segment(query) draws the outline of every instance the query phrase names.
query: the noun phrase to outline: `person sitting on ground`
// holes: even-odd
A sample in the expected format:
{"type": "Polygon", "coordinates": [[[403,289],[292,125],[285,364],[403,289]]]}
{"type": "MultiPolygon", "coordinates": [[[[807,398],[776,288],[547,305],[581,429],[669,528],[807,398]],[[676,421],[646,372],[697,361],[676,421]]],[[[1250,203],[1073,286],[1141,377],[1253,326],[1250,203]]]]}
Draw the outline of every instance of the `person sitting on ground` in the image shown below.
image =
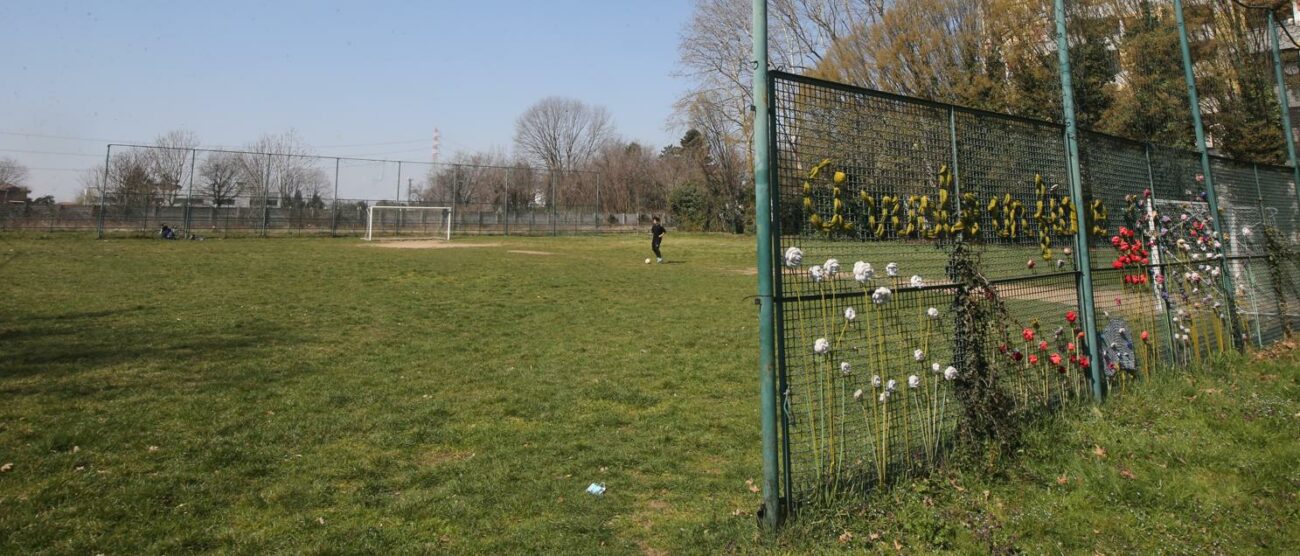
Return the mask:
{"type": "Polygon", "coordinates": [[[162,238],[166,240],[173,240],[178,239],[174,231],[168,226],[165,224],[163,224],[160,233],[162,238]]]}

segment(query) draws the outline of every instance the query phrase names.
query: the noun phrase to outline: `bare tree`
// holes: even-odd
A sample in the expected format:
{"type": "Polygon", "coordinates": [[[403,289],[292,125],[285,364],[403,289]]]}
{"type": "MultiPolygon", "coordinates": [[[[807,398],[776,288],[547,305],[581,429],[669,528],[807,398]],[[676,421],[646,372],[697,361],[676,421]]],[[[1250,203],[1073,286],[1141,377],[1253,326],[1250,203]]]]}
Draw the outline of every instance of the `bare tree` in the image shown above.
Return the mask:
{"type": "Polygon", "coordinates": [[[189,180],[192,171],[194,151],[200,142],[196,134],[187,130],[172,130],[155,138],[153,148],[146,151],[146,161],[156,186],[158,195],[162,204],[175,204],[178,196],[189,180]]]}
{"type": "Polygon", "coordinates": [[[613,125],[608,112],[604,107],[588,105],[578,100],[558,97],[548,97],[536,103],[517,119],[516,125],[515,144],[521,155],[553,172],[568,172],[585,166],[613,134],[613,125]]]}
{"type": "MultiPolygon", "coordinates": [[[[701,93],[712,94],[733,132],[748,138],[752,134],[749,107],[752,103],[751,85],[753,72],[750,21],[751,2],[747,0],[699,0],[679,42],[679,75],[693,80],[695,85],[678,106],[678,120],[689,120],[689,99],[701,93]]],[[[879,20],[885,11],[887,0],[772,0],[770,4],[769,43],[771,66],[794,73],[816,73],[826,56],[843,42],[843,38],[879,20]]]]}
{"type": "Polygon", "coordinates": [[[233,203],[234,199],[241,193],[245,185],[241,179],[241,163],[239,154],[220,152],[212,152],[204,160],[198,169],[202,180],[202,194],[210,199],[214,207],[233,203]]]}
{"type": "Polygon", "coordinates": [[[314,167],[311,150],[295,130],[277,134],[266,134],[244,148],[250,153],[239,155],[240,179],[255,193],[270,199],[275,198],[284,203],[296,197],[302,198],[320,194],[328,188],[330,181],[324,170],[314,167]]]}
{"type": "Polygon", "coordinates": [[[477,204],[490,203],[499,206],[504,198],[509,161],[502,149],[494,149],[469,153],[459,152],[452,156],[450,163],[436,165],[430,168],[425,177],[425,185],[415,195],[420,202],[448,202],[458,204],[477,204]]]}
{"type": "Polygon", "coordinates": [[[25,187],[26,182],[28,175],[28,171],[27,167],[11,157],[0,157],[0,185],[21,187],[25,187]]]}

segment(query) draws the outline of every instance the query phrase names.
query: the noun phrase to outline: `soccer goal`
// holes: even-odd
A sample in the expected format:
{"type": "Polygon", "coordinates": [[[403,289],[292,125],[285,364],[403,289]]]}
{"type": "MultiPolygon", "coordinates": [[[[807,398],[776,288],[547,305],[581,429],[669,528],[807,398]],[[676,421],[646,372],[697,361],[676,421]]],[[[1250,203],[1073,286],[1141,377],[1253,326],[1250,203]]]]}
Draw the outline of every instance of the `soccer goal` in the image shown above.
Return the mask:
{"type": "Polygon", "coordinates": [[[389,206],[377,205],[368,208],[366,233],[364,240],[369,241],[387,238],[402,238],[406,239],[427,238],[438,238],[450,241],[451,235],[452,211],[451,207],[401,206],[389,206]]]}

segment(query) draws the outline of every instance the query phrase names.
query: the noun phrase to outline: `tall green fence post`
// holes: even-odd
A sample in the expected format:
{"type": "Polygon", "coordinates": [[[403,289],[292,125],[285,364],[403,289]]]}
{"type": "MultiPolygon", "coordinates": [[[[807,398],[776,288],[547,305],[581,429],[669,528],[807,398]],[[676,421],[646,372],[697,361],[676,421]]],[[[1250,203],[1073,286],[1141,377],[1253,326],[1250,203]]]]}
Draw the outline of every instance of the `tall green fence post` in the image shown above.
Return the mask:
{"type": "Polygon", "coordinates": [[[1268,16],[1274,72],[1277,85],[1277,91],[1288,158],[1293,174],[1293,182],[1297,195],[1297,200],[1300,201],[1300,167],[1297,163],[1297,157],[1292,125],[1289,112],[1289,101],[1280,54],[1279,40],[1277,30],[1277,25],[1273,11],[1269,9],[1268,16]]]}
{"type": "Polygon", "coordinates": [[[764,479],[762,485],[764,504],[763,518],[766,526],[773,531],[780,523],[781,513],[778,459],[776,374],[773,299],[773,251],[769,149],[770,141],[769,117],[767,35],[767,0],[752,0],[753,102],[754,115],[753,144],[754,165],[757,274],[758,274],[760,404],[764,479]]]}
{"type": "Polygon", "coordinates": [[[1078,224],[1078,231],[1074,236],[1074,246],[1078,268],[1076,275],[1076,288],[1080,312],[1091,348],[1090,369],[1094,399],[1101,402],[1105,396],[1105,384],[1102,378],[1102,364],[1098,349],[1100,344],[1095,315],[1087,222],[1085,215],[1078,143],[1078,132],[1074,106],[1073,90],[1066,27],[1064,0],[1055,0],[1055,15],[1059,68],[1062,93],[1063,111],[1066,127],[1064,138],[1067,150],[1069,192],[1078,224]]]}
{"type": "MultiPolygon", "coordinates": [[[[1174,0],[1174,6],[1184,70],[1198,151],[1199,150],[1206,195],[1211,216],[1211,221],[1218,238],[1222,241],[1226,238],[1222,225],[1202,120],[1183,9],[1182,0],[1174,0]]],[[[1236,316],[1235,293],[1226,258],[1220,255],[1221,283],[1225,293],[1225,307],[1234,347],[1241,348],[1242,339],[1236,316]]]]}

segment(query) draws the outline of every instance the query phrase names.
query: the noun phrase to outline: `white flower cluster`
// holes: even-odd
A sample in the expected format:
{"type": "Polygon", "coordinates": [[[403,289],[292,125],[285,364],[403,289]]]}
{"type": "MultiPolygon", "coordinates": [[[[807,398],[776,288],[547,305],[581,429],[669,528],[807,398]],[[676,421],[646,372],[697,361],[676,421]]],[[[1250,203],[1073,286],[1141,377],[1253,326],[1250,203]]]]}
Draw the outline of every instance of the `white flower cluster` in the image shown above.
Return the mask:
{"type": "Polygon", "coordinates": [[[871,264],[863,261],[858,261],[854,264],[853,271],[854,279],[858,282],[863,284],[875,278],[875,271],[871,264]]]}
{"type": "Polygon", "coordinates": [[[792,268],[798,267],[802,264],[803,256],[803,251],[796,247],[790,247],[785,252],[784,258],[786,266],[792,268]]]}

